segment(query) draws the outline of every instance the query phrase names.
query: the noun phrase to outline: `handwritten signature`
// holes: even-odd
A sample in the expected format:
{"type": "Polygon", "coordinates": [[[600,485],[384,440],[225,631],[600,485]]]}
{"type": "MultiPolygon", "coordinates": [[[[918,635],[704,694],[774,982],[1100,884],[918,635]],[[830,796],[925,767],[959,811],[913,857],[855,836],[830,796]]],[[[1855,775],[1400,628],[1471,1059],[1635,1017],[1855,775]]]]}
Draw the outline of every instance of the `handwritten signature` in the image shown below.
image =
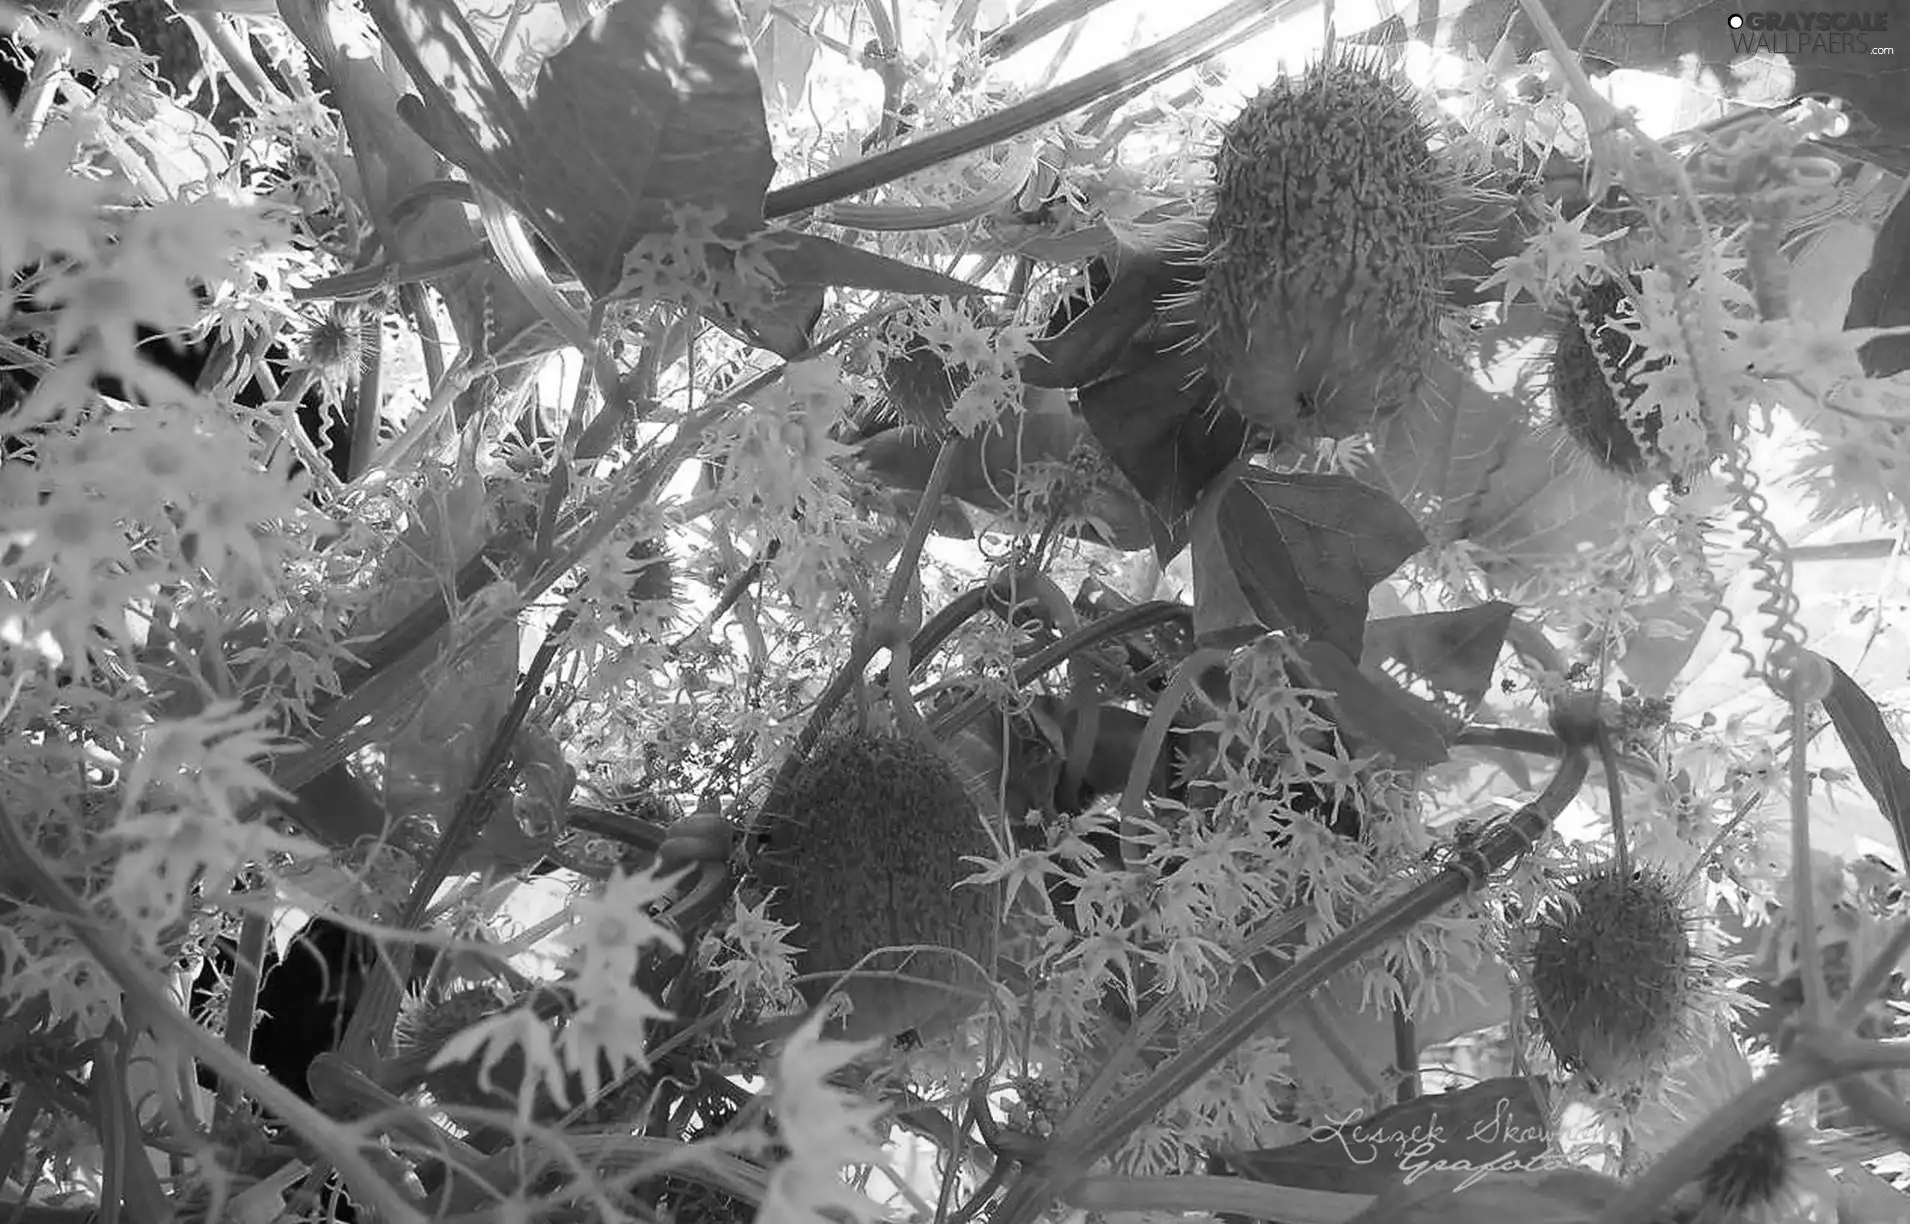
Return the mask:
{"type": "Polygon", "coordinates": [[[1548,1145],[1545,1127],[1520,1124],[1513,1116],[1510,1101],[1501,1098],[1492,1117],[1475,1120],[1458,1138],[1458,1142],[1486,1146],[1503,1145],[1507,1150],[1485,1160],[1439,1158],[1439,1153],[1454,1141],[1455,1135],[1442,1125],[1437,1111],[1410,1128],[1394,1124],[1361,1124],[1358,1112],[1314,1128],[1308,1139],[1313,1142],[1336,1142],[1352,1163],[1371,1166],[1390,1152],[1409,1185],[1428,1172],[1444,1171],[1468,1174],[1457,1189],[1463,1190],[1493,1174],[1558,1170],[1576,1167],[1561,1154],[1545,1151],[1527,1157],[1521,1151],[1548,1145]]]}

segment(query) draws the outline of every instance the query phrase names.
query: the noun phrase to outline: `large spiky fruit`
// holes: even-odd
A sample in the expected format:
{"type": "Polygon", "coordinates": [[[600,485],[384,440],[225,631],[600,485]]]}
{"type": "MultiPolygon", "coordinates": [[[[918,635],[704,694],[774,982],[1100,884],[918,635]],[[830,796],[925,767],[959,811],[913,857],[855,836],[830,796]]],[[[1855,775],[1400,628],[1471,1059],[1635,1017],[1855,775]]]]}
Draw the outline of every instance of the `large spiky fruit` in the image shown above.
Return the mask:
{"type": "Polygon", "coordinates": [[[1363,58],[1336,58],[1264,89],[1225,129],[1216,156],[1204,280],[1198,295],[1205,362],[1227,402],[1243,415],[1288,438],[1313,434],[1338,437],[1366,430],[1404,406],[1420,384],[1437,339],[1444,281],[1449,268],[1457,179],[1430,146],[1430,130],[1400,79],[1363,58]]]}
{"type": "Polygon", "coordinates": [[[1603,1084],[1625,1083],[1661,1066],[1690,1031],[1708,965],[1692,941],[1694,919],[1671,876],[1650,865],[1623,871],[1608,863],[1585,872],[1567,887],[1565,901],[1542,913],[1532,948],[1530,980],[1540,1031],[1563,1067],[1603,1084]]]}
{"type": "Polygon", "coordinates": [[[1793,1154],[1790,1137],[1778,1119],[1768,1119],[1752,1129],[1734,1145],[1707,1166],[1701,1178],[1702,1201],[1714,1219],[1737,1219],[1743,1213],[1776,1204],[1790,1185],[1793,1154]]]}
{"type": "Polygon", "coordinates": [[[963,857],[993,853],[975,804],[949,762],[932,746],[905,735],[843,733],[825,737],[795,772],[782,815],[770,819],[751,869],[756,883],[773,890],[771,915],[797,928],[787,939],[802,950],[796,959],[805,997],[817,1004],[838,984],[854,1009],[831,1025],[830,1034],[854,1041],[913,1030],[928,1035],[964,1018],[985,1002],[988,980],[977,966],[990,964],[1001,901],[997,890],[960,883],[976,871],[963,857]]]}
{"type": "Polygon", "coordinates": [[[1620,281],[1602,277],[1575,291],[1555,322],[1548,367],[1550,389],[1559,421],[1580,452],[1602,468],[1632,478],[1649,478],[1665,472],[1665,457],[1655,443],[1662,423],[1661,414],[1654,408],[1634,425],[1627,416],[1642,390],[1637,376],[1664,364],[1662,359],[1652,365],[1617,324],[1628,302],[1620,281]]]}

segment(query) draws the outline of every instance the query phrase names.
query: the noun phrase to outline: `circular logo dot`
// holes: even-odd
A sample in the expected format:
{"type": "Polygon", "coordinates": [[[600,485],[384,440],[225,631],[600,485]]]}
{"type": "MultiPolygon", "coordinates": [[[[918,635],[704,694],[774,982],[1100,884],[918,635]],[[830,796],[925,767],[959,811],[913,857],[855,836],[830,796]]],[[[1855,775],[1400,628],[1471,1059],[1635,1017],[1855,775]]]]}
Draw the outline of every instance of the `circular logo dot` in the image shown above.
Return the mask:
{"type": "Polygon", "coordinates": [[[1731,29],[1740,29],[1744,24],[1744,19],[1742,15],[1734,14],[1728,18],[1728,24],[1731,29]]]}

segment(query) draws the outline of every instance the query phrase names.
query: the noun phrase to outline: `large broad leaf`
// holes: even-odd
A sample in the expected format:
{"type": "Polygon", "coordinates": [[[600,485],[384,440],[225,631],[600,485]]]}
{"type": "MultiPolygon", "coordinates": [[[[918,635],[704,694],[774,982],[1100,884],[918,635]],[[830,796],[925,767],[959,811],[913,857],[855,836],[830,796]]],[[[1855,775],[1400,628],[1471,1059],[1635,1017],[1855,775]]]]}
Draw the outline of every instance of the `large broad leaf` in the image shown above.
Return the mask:
{"type": "Polygon", "coordinates": [[[1910,864],[1910,768],[1906,768],[1897,743],[1875,702],[1842,668],[1833,663],[1833,687],[1824,704],[1850,756],[1860,781],[1877,803],[1896,835],[1900,862],[1910,864]]]}
{"type": "Polygon", "coordinates": [[[1349,660],[1361,657],[1370,590],[1426,544],[1426,538],[1410,514],[1387,494],[1348,476],[1273,472],[1244,467],[1222,491],[1214,522],[1223,551],[1243,594],[1262,624],[1271,629],[1293,629],[1337,647],[1349,660]]]}
{"type": "Polygon", "coordinates": [[[733,5],[724,0],[619,0],[581,29],[568,45],[544,62],[526,100],[520,102],[450,0],[372,0],[372,14],[418,86],[438,149],[528,217],[592,293],[608,293],[621,279],[625,255],[641,236],[673,227],[666,207],[673,202],[721,213],[718,231],[740,236],[762,228],[762,202],[775,168],[760,87],[733,5]]]}
{"type": "Polygon", "coordinates": [[[1461,721],[1471,719],[1487,694],[1515,609],[1511,603],[1495,601],[1470,609],[1373,620],[1367,627],[1361,671],[1387,671],[1396,666],[1409,680],[1423,684],[1444,713],[1461,721]]]}
{"type": "Polygon", "coordinates": [[[1427,768],[1447,760],[1448,737],[1437,710],[1381,676],[1377,682],[1360,669],[1339,647],[1320,639],[1309,639],[1300,650],[1318,688],[1331,692],[1336,724],[1354,741],[1355,750],[1363,754],[1378,749],[1390,755],[1401,768],[1427,768]]]}
{"type": "Polygon", "coordinates": [[[774,239],[764,258],[781,283],[773,288],[746,287],[722,243],[742,240],[765,231],[764,198],[775,168],[760,83],[730,0],[619,0],[578,29],[570,42],[543,62],[526,98],[516,97],[451,0],[372,0],[373,17],[421,91],[418,126],[439,152],[505,201],[541,233],[592,295],[607,295],[622,283],[626,256],[642,237],[678,230],[672,207],[693,208],[708,228],[705,249],[723,304],[717,320],[747,339],[789,357],[806,348],[828,284],[913,292],[970,294],[974,287],[812,235],[787,235],[774,239]]]}
{"type": "MultiPolygon", "coordinates": [[[[1390,419],[1375,439],[1377,477],[1398,499],[1418,512],[1434,540],[1462,539],[1472,511],[1495,473],[1502,467],[1514,442],[1527,432],[1528,409],[1514,397],[1489,393],[1459,364],[1441,363],[1422,387],[1417,403],[1390,419]]],[[[1509,334],[1489,333],[1481,338],[1482,344],[1513,348],[1532,338],[1528,329],[1509,334]]]]}
{"type": "Polygon", "coordinates": [[[1189,519],[1206,489],[1240,456],[1251,431],[1246,422],[1217,403],[1214,387],[1192,355],[1166,339],[1141,339],[1124,353],[1114,374],[1079,390],[1081,412],[1108,456],[1159,517],[1156,549],[1164,565],[1188,542],[1189,519]]]}
{"type": "Polygon", "coordinates": [[[1372,1115],[1320,1127],[1305,1140],[1274,1149],[1225,1153],[1216,1158],[1227,1173],[1254,1180],[1317,1191],[1378,1195],[1401,1183],[1416,1169],[1428,1169],[1438,1162],[1454,1162],[1454,1167],[1481,1168],[1494,1161],[1522,1165],[1540,1158],[1548,1151],[1549,1123],[1539,1104],[1536,1081],[1504,1076],[1452,1092],[1422,1096],[1372,1115]]]}
{"type": "MultiPolygon", "coordinates": [[[[1910,325],[1910,195],[1900,200],[1878,235],[1868,270],[1856,281],[1845,322],[1846,329],[1910,325]]],[[[1873,377],[1889,377],[1910,368],[1910,335],[1875,339],[1860,351],[1866,372],[1873,377]]]]}

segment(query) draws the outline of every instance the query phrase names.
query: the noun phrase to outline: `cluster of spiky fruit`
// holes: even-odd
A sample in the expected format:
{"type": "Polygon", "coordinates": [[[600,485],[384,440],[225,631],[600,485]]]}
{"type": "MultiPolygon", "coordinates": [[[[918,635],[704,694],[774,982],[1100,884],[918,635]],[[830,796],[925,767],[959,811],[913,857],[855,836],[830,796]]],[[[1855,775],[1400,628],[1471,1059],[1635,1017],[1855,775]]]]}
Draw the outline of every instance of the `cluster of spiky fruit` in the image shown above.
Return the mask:
{"type": "Polygon", "coordinates": [[[1284,78],[1260,93],[1226,126],[1214,160],[1214,185],[1203,280],[1198,296],[1205,363],[1229,406],[1284,437],[1312,434],[1340,437],[1368,429],[1405,405],[1421,383],[1436,343],[1461,184],[1430,143],[1431,131],[1402,80],[1367,59],[1340,57],[1317,64],[1299,78],[1284,78]]]}
{"type": "Polygon", "coordinates": [[[1692,940],[1695,922],[1676,880],[1655,866],[1636,866],[1624,871],[1609,863],[1586,870],[1567,886],[1564,900],[1540,915],[1532,946],[1529,977],[1540,1032],[1562,1066],[1599,1084],[1629,1083],[1663,1066],[1690,1032],[1707,979],[1710,963],[1692,940]]]}
{"type": "Polygon", "coordinates": [[[1000,910],[999,889],[962,884],[976,869],[963,857],[992,855],[992,845],[971,797],[951,764],[936,748],[909,735],[850,732],[826,736],[795,770],[779,814],[769,818],[750,868],[755,883],[772,891],[770,914],[793,927],[801,991],[813,1005],[840,988],[854,1008],[826,1031],[850,1041],[914,1031],[927,1036],[971,1015],[986,998],[987,976],[1000,910]]]}

